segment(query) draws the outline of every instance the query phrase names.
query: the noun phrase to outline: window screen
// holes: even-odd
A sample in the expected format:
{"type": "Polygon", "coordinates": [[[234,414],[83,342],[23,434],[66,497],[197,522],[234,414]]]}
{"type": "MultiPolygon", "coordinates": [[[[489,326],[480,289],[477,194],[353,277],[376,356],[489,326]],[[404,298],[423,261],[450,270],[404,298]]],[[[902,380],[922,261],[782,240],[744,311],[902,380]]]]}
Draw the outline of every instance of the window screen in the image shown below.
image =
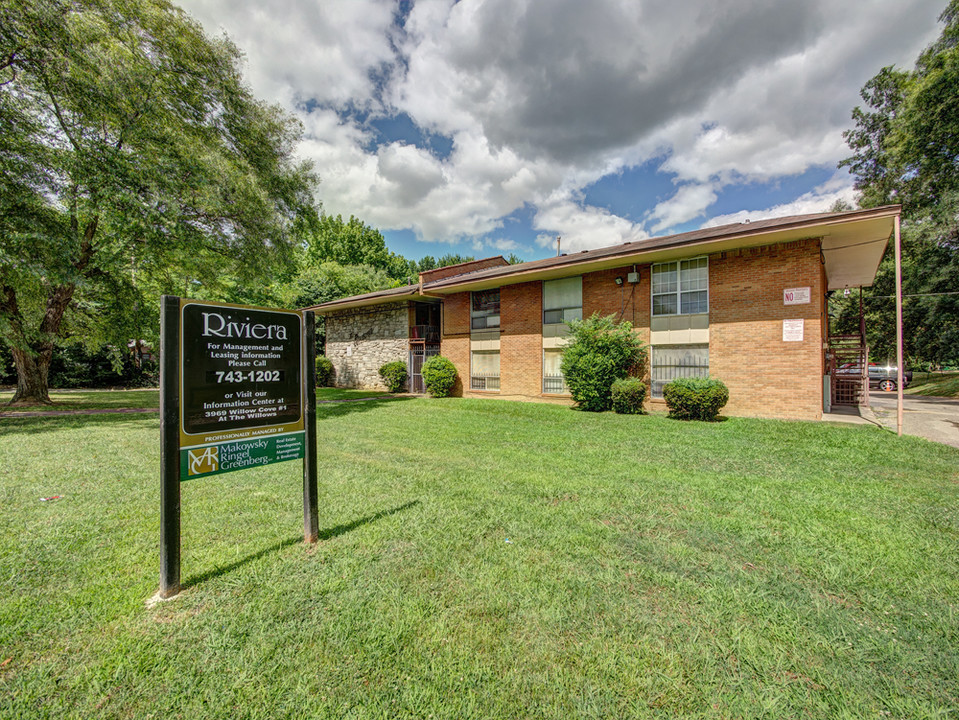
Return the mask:
{"type": "Polygon", "coordinates": [[[568,322],[573,319],[582,320],[582,276],[576,277],[545,281],[543,285],[543,291],[544,323],[548,324],[568,322]]]}
{"type": "Polygon", "coordinates": [[[544,393],[567,393],[568,391],[561,370],[562,349],[547,349],[544,351],[543,390],[544,393]]]}
{"type": "Polygon", "coordinates": [[[709,354],[708,345],[688,345],[686,346],[660,346],[652,348],[651,359],[651,396],[655,398],[663,398],[662,390],[664,385],[675,379],[683,377],[709,377],[709,354]]]}
{"type": "Polygon", "coordinates": [[[708,259],[703,257],[684,261],[655,264],[652,269],[652,314],[656,316],[661,315],[708,313],[708,259]]]}
{"type": "Polygon", "coordinates": [[[476,292],[471,293],[471,329],[497,328],[500,326],[500,289],[496,289],[476,292]]]}
{"type": "Polygon", "coordinates": [[[471,355],[471,377],[470,388],[476,390],[498,390],[500,386],[500,351],[473,351],[471,355]]]}

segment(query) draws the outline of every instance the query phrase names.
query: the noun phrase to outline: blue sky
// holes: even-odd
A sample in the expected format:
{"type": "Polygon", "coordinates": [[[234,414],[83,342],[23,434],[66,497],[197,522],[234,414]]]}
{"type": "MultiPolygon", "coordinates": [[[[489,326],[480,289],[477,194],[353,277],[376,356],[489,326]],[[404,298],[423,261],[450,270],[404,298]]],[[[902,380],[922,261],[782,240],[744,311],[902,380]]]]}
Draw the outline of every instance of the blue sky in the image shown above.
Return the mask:
{"type": "Polygon", "coordinates": [[[298,115],[305,129],[298,153],[314,161],[321,180],[316,197],[327,213],[357,216],[383,232],[391,249],[411,258],[455,252],[479,257],[512,253],[529,260],[553,255],[558,235],[565,250],[575,251],[728,222],[828,210],[837,200],[854,201],[852,181],[836,164],[849,154],[842,137],[862,85],[885,65],[911,66],[920,50],[937,36],[944,0],[798,0],[788,3],[753,0],[677,3],[670,0],[424,0],[409,2],[369,0],[186,0],[182,6],[213,34],[226,32],[245,53],[247,78],[257,95],[298,115]]]}

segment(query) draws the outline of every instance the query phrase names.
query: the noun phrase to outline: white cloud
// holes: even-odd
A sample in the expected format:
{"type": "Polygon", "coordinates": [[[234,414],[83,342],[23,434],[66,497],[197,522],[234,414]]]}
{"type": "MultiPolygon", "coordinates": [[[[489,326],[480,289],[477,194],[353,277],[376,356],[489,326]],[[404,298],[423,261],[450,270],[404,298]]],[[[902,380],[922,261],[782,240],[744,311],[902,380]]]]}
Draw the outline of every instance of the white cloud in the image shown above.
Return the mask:
{"type": "Polygon", "coordinates": [[[757,211],[744,211],[713,217],[703,227],[713,227],[732,223],[814,213],[828,212],[838,200],[854,206],[855,194],[851,179],[846,176],[837,175],[829,181],[817,187],[793,201],[757,211]]]}
{"type": "Polygon", "coordinates": [[[707,208],[717,200],[717,195],[713,186],[708,184],[682,186],[672,198],[657,205],[650,214],[649,219],[653,224],[651,228],[654,233],[658,233],[673,226],[690,221],[705,215],[707,208]]]}
{"type": "MultiPolygon", "coordinates": [[[[677,3],[672,0],[417,0],[401,27],[393,23],[400,6],[389,0],[277,0],[267,6],[251,0],[185,0],[184,7],[213,31],[223,27],[247,54],[249,78],[256,93],[299,113],[308,132],[299,152],[315,160],[322,182],[318,195],[329,212],[357,215],[382,229],[413,229],[423,240],[444,241],[498,234],[505,217],[526,205],[534,210],[534,226],[549,247],[558,233],[569,250],[597,247],[645,236],[644,228],[608,210],[584,204],[581,190],[605,175],[661,158],[660,171],[672,174],[678,189],[643,218],[653,233],[704,216],[725,188],[738,183],[765,183],[835,163],[849,153],[841,137],[864,82],[886,64],[910,66],[920,49],[937,35],[942,0],[878,0],[767,2],[760,0],[726,0],[722,3],[677,3]],[[453,143],[446,157],[389,138],[383,144],[358,109],[374,118],[404,112],[425,132],[442,134],[453,143]]],[[[817,207],[850,195],[848,179],[843,189],[817,189],[779,209],[817,207]]]]}
{"type": "Polygon", "coordinates": [[[562,237],[561,245],[564,252],[572,252],[609,246],[643,239],[649,237],[647,233],[629,220],[615,215],[602,208],[582,205],[569,197],[560,195],[541,203],[534,219],[534,228],[543,232],[539,234],[536,241],[542,247],[555,247],[557,234],[562,237]]]}
{"type": "Polygon", "coordinates": [[[395,56],[390,43],[394,4],[388,0],[272,0],[268,3],[245,0],[180,0],[180,5],[203,24],[210,34],[225,31],[246,55],[249,80],[257,96],[292,107],[311,99],[320,103],[353,104],[367,106],[374,104],[375,88],[369,73],[394,62],[395,56]]]}

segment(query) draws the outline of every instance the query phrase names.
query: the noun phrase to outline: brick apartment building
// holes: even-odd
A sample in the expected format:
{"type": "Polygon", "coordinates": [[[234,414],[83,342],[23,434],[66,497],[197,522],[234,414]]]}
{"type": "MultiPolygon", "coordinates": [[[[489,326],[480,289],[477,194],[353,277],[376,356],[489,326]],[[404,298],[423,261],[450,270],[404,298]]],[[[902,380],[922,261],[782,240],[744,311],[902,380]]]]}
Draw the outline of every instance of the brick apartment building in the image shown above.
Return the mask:
{"type": "Polygon", "coordinates": [[[453,361],[459,376],[456,395],[571,402],[558,366],[569,320],[598,313],[629,321],[649,348],[648,377],[652,408],[661,405],[663,384],[679,376],[712,376],[725,381],[731,393],[724,414],[818,420],[829,405],[860,403],[866,390],[858,375],[832,372],[842,359],[854,359],[848,367],[866,367],[862,338],[830,338],[826,293],[871,285],[900,211],[898,205],[867,210],[796,216],[722,226],[514,265],[495,257],[421,273],[418,284],[336,300],[311,309],[326,317],[326,353],[335,366],[338,387],[382,387],[377,368],[390,359],[408,362],[411,391],[422,392],[421,362],[439,353],[453,361]]]}

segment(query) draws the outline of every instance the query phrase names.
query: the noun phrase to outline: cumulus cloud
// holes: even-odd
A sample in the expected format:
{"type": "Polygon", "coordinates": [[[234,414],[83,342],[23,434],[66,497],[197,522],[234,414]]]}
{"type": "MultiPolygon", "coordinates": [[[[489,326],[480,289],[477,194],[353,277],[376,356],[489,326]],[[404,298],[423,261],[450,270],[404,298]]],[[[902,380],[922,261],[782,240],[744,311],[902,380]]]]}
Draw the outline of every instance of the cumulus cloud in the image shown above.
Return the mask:
{"type": "Polygon", "coordinates": [[[561,246],[564,251],[572,252],[609,246],[648,238],[648,234],[637,225],[602,208],[583,205],[572,198],[560,195],[542,202],[534,218],[534,228],[544,231],[537,236],[537,244],[543,247],[554,247],[557,235],[561,237],[561,246]]]}
{"type": "MultiPolygon", "coordinates": [[[[625,242],[708,216],[723,189],[739,183],[766,183],[816,167],[833,166],[849,152],[841,138],[863,83],[886,64],[910,65],[920,50],[937,35],[942,0],[858,0],[842,3],[820,0],[772,3],[761,0],[725,0],[721,3],[679,3],[669,0],[416,0],[407,11],[389,0],[277,0],[267,6],[252,0],[185,0],[184,7],[211,31],[225,30],[247,54],[248,74],[255,93],[298,112],[307,130],[300,153],[315,160],[322,181],[319,196],[329,212],[357,215],[383,229],[412,229],[422,240],[490,239],[504,229],[504,217],[529,206],[543,246],[551,246],[559,233],[570,250],[625,242]],[[607,174],[650,164],[675,182],[676,191],[633,219],[584,203],[581,191],[607,174]],[[379,137],[369,121],[404,112],[423,133],[446,137],[451,151],[439,154],[412,141],[379,137]]],[[[843,188],[818,188],[775,210],[826,209],[838,197],[852,197],[848,177],[843,188]]]]}
{"type": "Polygon", "coordinates": [[[802,195],[793,201],[760,210],[739,212],[716,216],[707,221],[703,227],[711,227],[740,222],[822,212],[827,211],[839,201],[854,207],[855,193],[851,179],[846,176],[837,176],[827,182],[802,195]]]}

